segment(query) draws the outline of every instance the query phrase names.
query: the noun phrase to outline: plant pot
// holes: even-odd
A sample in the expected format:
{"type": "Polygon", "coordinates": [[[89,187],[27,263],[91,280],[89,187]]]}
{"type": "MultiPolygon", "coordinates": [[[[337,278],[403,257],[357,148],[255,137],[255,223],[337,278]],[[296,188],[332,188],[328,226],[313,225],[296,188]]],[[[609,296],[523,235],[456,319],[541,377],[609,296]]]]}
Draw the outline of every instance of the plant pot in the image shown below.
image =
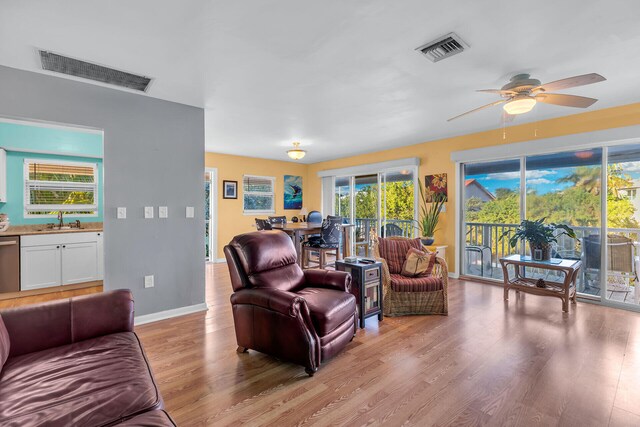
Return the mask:
{"type": "Polygon", "coordinates": [[[433,245],[434,241],[434,237],[432,236],[428,237],[430,236],[424,237],[424,235],[421,239],[422,244],[426,246],[430,246],[433,245]]]}
{"type": "Polygon", "coordinates": [[[542,261],[549,261],[551,258],[551,244],[547,243],[542,244],[530,242],[529,244],[530,246],[531,256],[533,260],[542,261]]]}

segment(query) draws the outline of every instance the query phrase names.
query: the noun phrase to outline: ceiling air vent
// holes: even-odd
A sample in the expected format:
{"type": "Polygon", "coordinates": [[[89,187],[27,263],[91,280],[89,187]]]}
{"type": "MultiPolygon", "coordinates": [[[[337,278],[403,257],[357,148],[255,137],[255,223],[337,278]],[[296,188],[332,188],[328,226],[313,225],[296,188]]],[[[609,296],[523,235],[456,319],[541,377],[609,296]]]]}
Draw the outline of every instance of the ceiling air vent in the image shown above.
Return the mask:
{"type": "Polygon", "coordinates": [[[47,51],[39,50],[40,57],[43,69],[50,71],[117,86],[135,90],[145,92],[151,82],[151,78],[130,73],[110,68],[100,65],[68,57],[47,51]]]}
{"type": "Polygon", "coordinates": [[[470,47],[456,34],[454,33],[450,33],[416,49],[432,62],[437,62],[441,60],[452,56],[462,52],[470,47]]]}

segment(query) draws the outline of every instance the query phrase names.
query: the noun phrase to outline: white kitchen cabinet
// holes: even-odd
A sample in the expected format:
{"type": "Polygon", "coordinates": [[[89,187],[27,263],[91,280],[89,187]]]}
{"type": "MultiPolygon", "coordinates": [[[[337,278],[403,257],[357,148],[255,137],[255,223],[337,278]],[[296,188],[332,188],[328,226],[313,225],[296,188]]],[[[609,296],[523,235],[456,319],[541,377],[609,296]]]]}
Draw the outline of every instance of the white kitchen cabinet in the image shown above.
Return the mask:
{"type": "Polygon", "coordinates": [[[63,244],[61,248],[62,266],[62,285],[77,284],[97,280],[98,276],[98,258],[97,241],[92,242],[63,244]]]}
{"type": "Polygon", "coordinates": [[[27,290],[58,286],[60,285],[61,279],[60,244],[26,247],[21,247],[21,290],[27,290]]]}
{"type": "Polygon", "coordinates": [[[21,289],[26,290],[96,281],[103,279],[103,262],[102,233],[88,232],[84,233],[68,233],[25,236],[21,237],[21,289]]]}

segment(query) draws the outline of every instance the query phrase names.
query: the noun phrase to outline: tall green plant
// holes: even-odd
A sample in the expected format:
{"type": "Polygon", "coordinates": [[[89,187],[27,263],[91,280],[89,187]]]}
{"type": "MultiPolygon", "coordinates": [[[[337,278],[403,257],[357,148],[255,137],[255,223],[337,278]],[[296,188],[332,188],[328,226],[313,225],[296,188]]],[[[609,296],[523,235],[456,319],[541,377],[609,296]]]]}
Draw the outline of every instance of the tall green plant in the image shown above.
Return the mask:
{"type": "Polygon", "coordinates": [[[432,194],[430,198],[429,198],[422,182],[419,179],[420,207],[420,217],[418,222],[423,237],[432,237],[438,229],[437,227],[439,220],[439,216],[442,211],[446,198],[444,194],[432,194]]]}
{"type": "Polygon", "coordinates": [[[526,241],[535,245],[543,245],[553,243],[557,243],[557,238],[563,235],[576,239],[576,235],[573,229],[566,225],[553,223],[549,224],[544,223],[546,218],[542,218],[534,221],[528,220],[523,220],[511,236],[512,230],[507,230],[501,235],[500,240],[508,236],[510,247],[515,248],[520,240],[526,241]],[[558,229],[562,232],[556,233],[558,229]]]}

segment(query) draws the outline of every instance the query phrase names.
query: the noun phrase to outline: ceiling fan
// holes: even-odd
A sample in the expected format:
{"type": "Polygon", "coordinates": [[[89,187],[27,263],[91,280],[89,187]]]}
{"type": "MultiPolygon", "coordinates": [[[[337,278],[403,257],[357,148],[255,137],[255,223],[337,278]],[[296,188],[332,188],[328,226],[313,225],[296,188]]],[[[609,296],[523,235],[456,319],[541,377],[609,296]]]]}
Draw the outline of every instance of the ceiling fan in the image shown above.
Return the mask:
{"type": "Polygon", "coordinates": [[[512,77],[509,82],[500,89],[486,89],[477,91],[501,95],[503,99],[488,104],[446,120],[450,121],[483,109],[497,105],[502,104],[508,119],[513,119],[513,116],[531,111],[537,102],[577,108],[587,108],[597,101],[597,99],[573,95],[557,94],[548,92],[596,83],[607,80],[597,72],[563,79],[544,84],[541,84],[540,80],[530,78],[530,74],[519,74],[512,77]]]}

